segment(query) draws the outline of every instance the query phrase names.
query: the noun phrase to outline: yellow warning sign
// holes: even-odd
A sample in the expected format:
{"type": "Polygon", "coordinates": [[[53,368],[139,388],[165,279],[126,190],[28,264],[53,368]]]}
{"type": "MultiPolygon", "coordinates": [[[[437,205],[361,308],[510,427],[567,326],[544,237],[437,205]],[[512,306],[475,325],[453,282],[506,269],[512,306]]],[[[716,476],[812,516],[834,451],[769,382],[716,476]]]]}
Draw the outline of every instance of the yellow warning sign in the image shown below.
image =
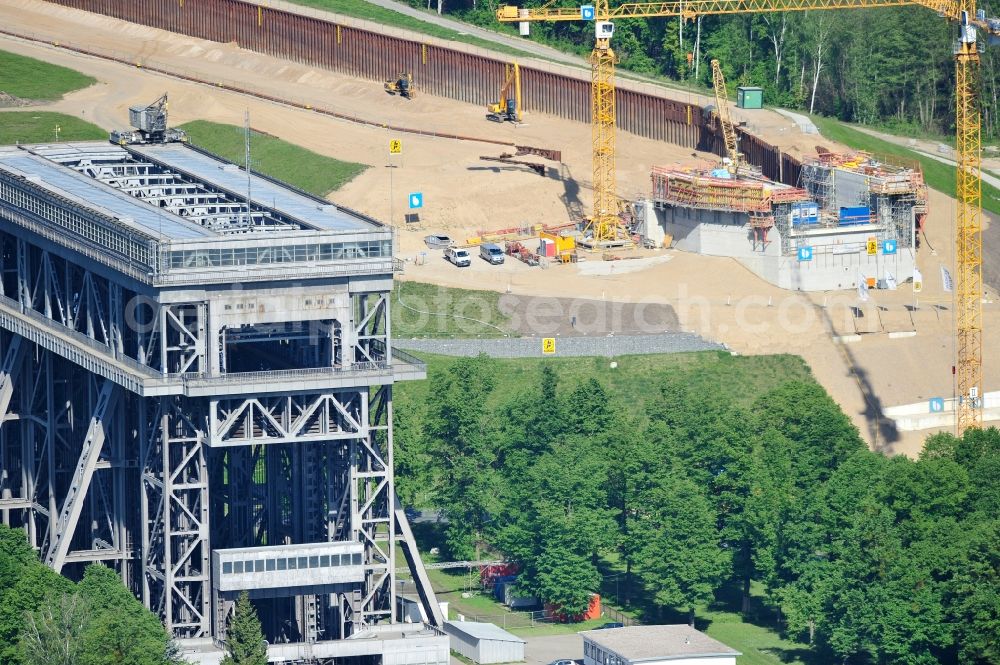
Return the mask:
{"type": "Polygon", "coordinates": [[[394,139],[389,141],[389,150],[390,154],[401,154],[402,150],[402,145],[401,140],[394,139]]]}
{"type": "Polygon", "coordinates": [[[878,243],[876,238],[869,238],[867,241],[867,255],[876,255],[878,248],[878,243]]]}
{"type": "Polygon", "coordinates": [[[555,338],[543,338],[542,343],[542,350],[543,354],[554,354],[556,351],[556,342],[555,338]]]}

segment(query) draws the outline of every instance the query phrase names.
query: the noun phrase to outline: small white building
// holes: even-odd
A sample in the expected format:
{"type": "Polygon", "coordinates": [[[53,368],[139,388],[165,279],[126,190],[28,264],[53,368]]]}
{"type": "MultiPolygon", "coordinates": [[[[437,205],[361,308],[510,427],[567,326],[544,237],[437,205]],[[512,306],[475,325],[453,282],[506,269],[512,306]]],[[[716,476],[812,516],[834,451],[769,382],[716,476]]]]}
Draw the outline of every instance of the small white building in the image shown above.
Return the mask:
{"type": "Polygon", "coordinates": [[[736,665],[736,659],[741,653],[685,624],[672,625],[645,625],[580,632],[584,642],[584,665],[691,665],[736,665]]]}
{"type": "Polygon", "coordinates": [[[524,640],[490,623],[459,621],[447,621],[444,626],[444,631],[448,634],[451,649],[479,664],[507,663],[524,661],[524,640]]]}

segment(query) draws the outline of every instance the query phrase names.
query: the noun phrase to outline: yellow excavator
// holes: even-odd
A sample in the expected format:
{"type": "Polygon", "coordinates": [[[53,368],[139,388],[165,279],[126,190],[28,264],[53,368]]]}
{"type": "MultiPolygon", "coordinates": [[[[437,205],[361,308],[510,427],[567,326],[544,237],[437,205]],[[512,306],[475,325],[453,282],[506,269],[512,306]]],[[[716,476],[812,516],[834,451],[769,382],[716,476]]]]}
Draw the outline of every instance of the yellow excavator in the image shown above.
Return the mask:
{"type": "Polygon", "coordinates": [[[515,62],[505,64],[505,71],[504,82],[500,90],[498,102],[487,106],[487,119],[498,123],[507,121],[515,123],[522,123],[522,109],[519,65],[515,62]]]}
{"type": "Polygon", "coordinates": [[[386,92],[393,95],[398,94],[407,99],[412,99],[415,94],[415,90],[413,82],[413,77],[411,73],[401,73],[396,78],[385,81],[384,88],[386,92]]]}

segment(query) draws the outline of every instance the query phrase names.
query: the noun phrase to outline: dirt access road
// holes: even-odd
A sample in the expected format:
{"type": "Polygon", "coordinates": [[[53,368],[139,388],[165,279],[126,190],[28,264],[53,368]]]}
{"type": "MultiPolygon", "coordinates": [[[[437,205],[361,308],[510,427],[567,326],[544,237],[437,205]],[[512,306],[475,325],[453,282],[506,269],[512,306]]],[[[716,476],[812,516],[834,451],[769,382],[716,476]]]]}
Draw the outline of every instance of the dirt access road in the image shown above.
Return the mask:
{"type": "MultiPolygon", "coordinates": [[[[733,260],[668,251],[647,253],[651,261],[594,262],[534,269],[513,261],[497,268],[478,261],[462,272],[439,260],[419,263],[424,233],[441,230],[463,239],[479,229],[566,221],[566,198],[590,205],[590,126],[538,115],[522,128],[487,123],[479,107],[427,96],[408,101],[386,96],[377,83],[360,81],[222,44],[197,40],[32,0],[17,0],[0,5],[0,25],[65,43],[85,34],[87,48],[217,81],[231,81],[274,95],[395,124],[469,135],[494,137],[563,150],[564,172],[541,177],[527,171],[480,162],[477,156],[498,152],[485,144],[404,135],[404,155],[392,169],[386,169],[388,131],[333,119],[78,54],[8,38],[0,39],[0,47],[80,70],[101,81],[46,108],[76,115],[108,128],[125,126],[128,106],[170,92],[172,123],[198,118],[240,124],[247,108],[254,127],[329,156],[374,165],[331,198],[381,219],[399,222],[407,191],[424,191],[426,230],[400,232],[400,256],[409,261],[403,278],[460,287],[622,302],[656,302],[673,307],[683,328],[722,342],[739,353],[796,353],[804,357],[817,377],[850,416],[874,448],[912,454],[919,450],[925,433],[899,433],[879,415],[882,407],[951,394],[952,331],[950,299],[933,280],[941,264],[951,266],[953,201],[934,192],[928,235],[935,254],[925,244],[918,258],[927,282],[918,310],[910,315],[917,335],[900,339],[883,333],[865,335],[861,342],[842,346],[832,340],[855,324],[846,314],[856,301],[851,294],[803,294],[786,292],[766,284],[733,260]]],[[[650,165],[693,160],[690,150],[621,133],[618,144],[620,194],[634,196],[647,192],[650,165]]],[[[903,315],[914,296],[906,290],[875,294],[876,304],[886,307],[886,319],[903,315]]],[[[996,306],[986,306],[986,330],[1000,330],[996,306]]],[[[987,365],[987,389],[999,385],[997,367],[987,365]]],[[[809,146],[817,137],[798,136],[794,142],[809,146]]],[[[783,118],[789,136],[796,131],[792,121],[783,118]]]]}

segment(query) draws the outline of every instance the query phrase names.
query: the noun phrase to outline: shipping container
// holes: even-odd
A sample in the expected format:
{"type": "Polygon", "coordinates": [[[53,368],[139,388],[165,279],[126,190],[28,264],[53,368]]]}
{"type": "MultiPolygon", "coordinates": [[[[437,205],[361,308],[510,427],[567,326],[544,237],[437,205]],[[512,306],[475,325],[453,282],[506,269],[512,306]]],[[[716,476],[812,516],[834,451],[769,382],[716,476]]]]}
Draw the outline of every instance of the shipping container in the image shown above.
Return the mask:
{"type": "Polygon", "coordinates": [[[762,88],[756,87],[741,86],[737,88],[737,107],[744,109],[761,109],[763,93],[762,88]]]}
{"type": "Polygon", "coordinates": [[[854,207],[841,207],[839,210],[839,223],[841,226],[862,225],[871,223],[871,209],[865,206],[856,206],[854,207]]]}
{"type": "Polygon", "coordinates": [[[805,202],[796,202],[791,205],[791,222],[793,226],[818,224],[819,219],[818,212],[818,204],[810,200],[805,202]]]}

